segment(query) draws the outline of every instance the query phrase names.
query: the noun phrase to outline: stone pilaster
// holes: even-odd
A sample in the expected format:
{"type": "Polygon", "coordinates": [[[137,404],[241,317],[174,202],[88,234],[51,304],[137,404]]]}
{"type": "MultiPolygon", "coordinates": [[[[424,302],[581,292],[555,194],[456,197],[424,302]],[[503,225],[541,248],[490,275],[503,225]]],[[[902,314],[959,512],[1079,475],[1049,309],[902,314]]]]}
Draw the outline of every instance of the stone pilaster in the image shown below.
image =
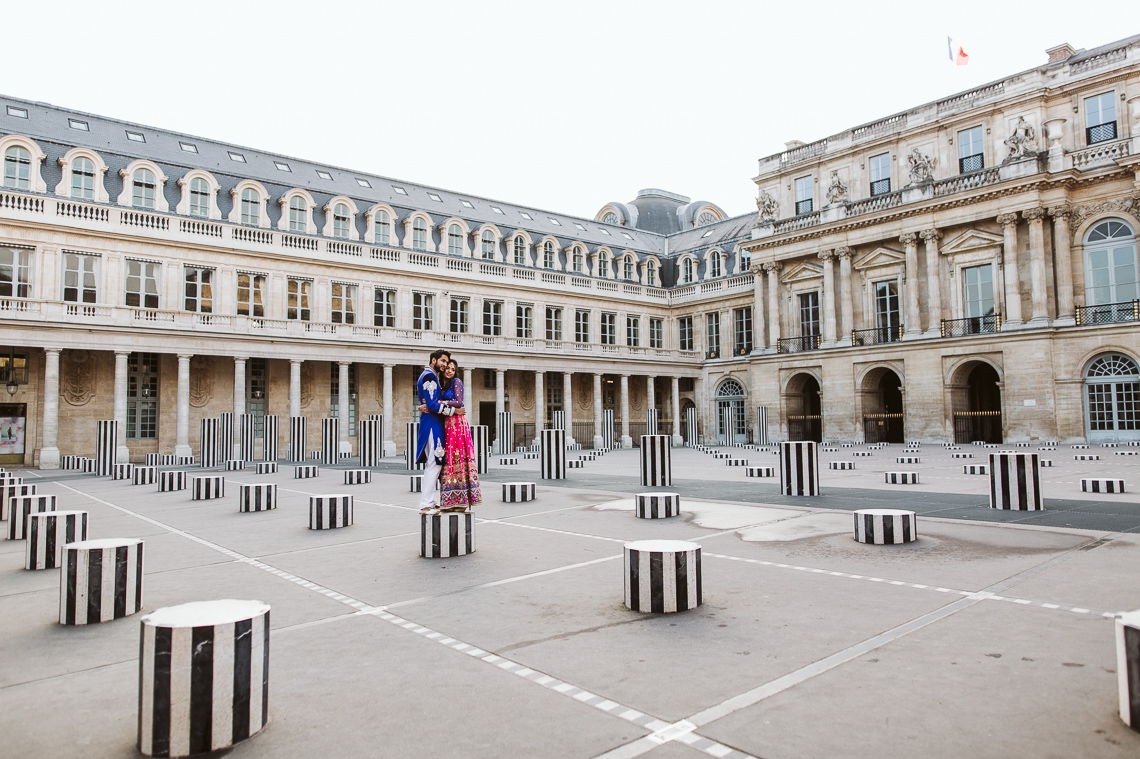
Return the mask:
{"type": "Polygon", "coordinates": [[[1023,323],[1022,316],[1018,262],[1017,228],[1018,218],[1016,213],[1000,214],[996,220],[1003,228],[1003,278],[1004,284],[1005,314],[1003,320],[1003,327],[1012,328],[1020,327],[1023,323]]]}
{"type": "Polygon", "coordinates": [[[1075,313],[1073,283],[1070,222],[1071,210],[1067,204],[1050,208],[1048,212],[1053,220],[1054,233],[1053,238],[1054,262],[1054,271],[1056,286],[1056,307],[1057,315],[1054,323],[1059,326],[1069,326],[1075,324],[1075,313]]]}
{"type": "Polygon", "coordinates": [[[920,337],[922,332],[920,301],[920,279],[918,273],[917,244],[917,235],[913,233],[906,233],[899,238],[905,249],[905,278],[907,313],[906,336],[911,338],[920,337]]]}
{"type": "Polygon", "coordinates": [[[60,452],[58,446],[59,413],[60,365],[61,349],[55,348],[45,348],[44,397],[42,423],[42,445],[40,450],[39,469],[58,469],[60,464],[60,452]]]}

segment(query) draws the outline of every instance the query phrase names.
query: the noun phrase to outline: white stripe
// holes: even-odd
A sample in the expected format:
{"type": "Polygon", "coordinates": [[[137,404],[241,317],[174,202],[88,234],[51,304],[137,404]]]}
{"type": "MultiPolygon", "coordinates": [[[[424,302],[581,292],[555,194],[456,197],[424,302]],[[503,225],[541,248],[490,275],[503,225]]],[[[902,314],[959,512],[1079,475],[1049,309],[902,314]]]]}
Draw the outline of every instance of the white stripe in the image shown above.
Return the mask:
{"type": "Polygon", "coordinates": [[[142,625],[142,647],[140,665],[139,745],[149,756],[153,739],[154,660],[155,638],[155,628],[150,626],[142,625]]]}
{"type": "Polygon", "coordinates": [[[233,717],[233,691],[235,647],[234,643],[235,627],[234,623],[213,626],[212,722],[211,737],[211,748],[215,750],[232,745],[233,717]]]}
{"type": "Polygon", "coordinates": [[[186,627],[172,628],[170,682],[170,756],[182,756],[189,754],[191,672],[192,638],[192,628],[186,627]]]}

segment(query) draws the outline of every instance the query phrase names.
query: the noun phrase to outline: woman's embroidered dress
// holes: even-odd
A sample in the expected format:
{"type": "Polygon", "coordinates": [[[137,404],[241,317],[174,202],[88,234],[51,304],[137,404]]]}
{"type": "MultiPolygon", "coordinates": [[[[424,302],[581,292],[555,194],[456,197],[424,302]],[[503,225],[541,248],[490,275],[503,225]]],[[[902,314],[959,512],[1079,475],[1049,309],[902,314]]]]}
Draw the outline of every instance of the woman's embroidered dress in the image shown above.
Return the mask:
{"type": "MultiPolygon", "coordinates": [[[[446,418],[444,428],[446,463],[441,475],[440,488],[440,509],[468,507],[469,508],[481,503],[482,499],[470,426],[465,415],[453,415],[446,418]]],[[[454,407],[464,407],[464,385],[457,377],[442,395],[443,401],[454,407]]]]}

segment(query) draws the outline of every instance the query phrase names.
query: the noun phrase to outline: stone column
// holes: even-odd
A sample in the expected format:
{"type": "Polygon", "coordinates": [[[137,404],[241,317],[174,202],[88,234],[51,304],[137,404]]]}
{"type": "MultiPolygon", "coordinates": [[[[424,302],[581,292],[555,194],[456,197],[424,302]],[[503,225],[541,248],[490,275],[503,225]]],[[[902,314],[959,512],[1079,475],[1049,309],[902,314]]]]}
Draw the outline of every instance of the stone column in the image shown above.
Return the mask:
{"type": "Polygon", "coordinates": [[[753,317],[754,353],[760,353],[768,345],[765,315],[765,303],[763,295],[763,275],[758,269],[754,275],[754,294],[753,317]]]}
{"type": "Polygon", "coordinates": [[[230,456],[235,459],[241,459],[241,442],[240,430],[241,418],[246,412],[246,367],[247,357],[234,357],[234,366],[233,399],[234,429],[233,448],[230,456]]]}
{"type": "Polygon", "coordinates": [[[339,426],[338,450],[342,453],[347,452],[351,455],[351,443],[349,439],[349,414],[351,402],[349,376],[351,362],[340,361],[338,365],[338,414],[339,426]]]}
{"type": "Polygon", "coordinates": [[[563,405],[565,424],[565,437],[567,445],[572,445],[576,443],[572,433],[573,426],[572,411],[572,372],[563,372],[563,405]]]}
{"type": "MultiPolygon", "coordinates": [[[[393,365],[385,363],[382,367],[382,412],[385,428],[383,446],[385,456],[395,456],[397,451],[393,436],[396,426],[393,411],[393,365]]],[[[470,401],[466,399],[470,397],[471,389],[471,369],[466,369],[464,376],[464,383],[467,389],[467,395],[465,401],[470,407],[470,401]]]]}
{"type": "Polygon", "coordinates": [[[646,378],[646,386],[647,390],[646,394],[647,402],[646,410],[656,408],[656,396],[655,377],[649,374],[646,378]]]}
{"type": "Polygon", "coordinates": [[[535,373],[535,438],[534,442],[538,442],[541,438],[540,432],[544,429],[545,411],[545,399],[544,372],[538,369],[535,373]]]}
{"type": "Polygon", "coordinates": [[[673,376],[671,379],[671,396],[673,424],[673,428],[672,441],[674,446],[680,446],[685,443],[679,432],[680,426],[680,416],[681,412],[680,408],[679,389],[679,377],[673,376]]]}
{"type": "Polygon", "coordinates": [[[129,449],[125,443],[126,437],[127,400],[128,382],[127,377],[129,352],[115,351],[115,362],[113,408],[113,417],[118,423],[116,463],[129,463],[129,449]]]}
{"type": "Polygon", "coordinates": [[[1022,325],[1022,314],[1018,267],[1017,232],[1017,224],[1018,218],[1016,213],[1000,214],[996,220],[1003,228],[1003,270],[1005,290],[1005,314],[1003,320],[1003,327],[1015,328],[1022,325]]]}
{"type": "Polygon", "coordinates": [[[1056,287],[1057,316],[1054,323],[1059,326],[1069,326],[1075,324],[1075,316],[1071,245],[1071,234],[1069,222],[1071,210],[1068,204],[1049,208],[1049,214],[1053,218],[1054,234],[1053,242],[1054,254],[1054,271],[1056,287]]]}
{"type": "Polygon", "coordinates": [[[290,360],[289,408],[289,416],[294,417],[301,416],[301,366],[303,362],[299,360],[290,360]]]}
{"type": "Polygon", "coordinates": [[[596,372],[593,376],[593,405],[594,425],[593,448],[596,450],[600,449],[604,443],[601,433],[602,427],[602,375],[596,372]]]}
{"type": "MultiPolygon", "coordinates": [[[[496,370],[496,392],[495,399],[497,416],[505,411],[505,370],[500,370],[496,370]]],[[[496,425],[498,418],[496,415],[496,425]]]]}
{"type": "Polygon", "coordinates": [[[190,367],[192,356],[180,353],[177,357],[178,365],[176,400],[176,438],[174,452],[174,456],[192,456],[193,452],[189,443],[189,407],[190,385],[190,367]]]}
{"type": "Polygon", "coordinates": [[[768,296],[768,312],[769,346],[774,351],[778,345],[780,334],[779,284],[779,273],[782,265],[777,262],[768,262],[762,265],[767,274],[768,296]]]}
{"type": "Polygon", "coordinates": [[[620,405],[622,421],[621,426],[620,448],[632,448],[632,440],[629,433],[630,428],[629,421],[630,408],[629,401],[629,374],[622,374],[620,380],[620,405]]]}
{"type": "Polygon", "coordinates": [[[834,250],[840,261],[840,289],[841,297],[840,320],[842,325],[839,336],[841,343],[851,339],[851,332],[855,329],[854,318],[852,288],[852,277],[853,273],[852,264],[853,251],[848,247],[841,247],[834,250]]]}
{"type": "Polygon", "coordinates": [[[42,445],[40,450],[39,469],[59,469],[60,453],[58,446],[60,359],[61,349],[48,347],[45,351],[44,396],[42,430],[42,445]]]}
{"type": "Polygon", "coordinates": [[[837,329],[836,320],[834,271],[832,266],[833,250],[823,250],[818,253],[818,258],[822,261],[823,273],[823,313],[822,340],[824,346],[835,346],[837,329]]]}
{"type": "Polygon", "coordinates": [[[942,314],[941,291],[940,262],[940,241],[942,234],[936,229],[928,229],[921,233],[925,249],[927,285],[927,302],[925,306],[927,317],[927,328],[924,336],[931,337],[941,337],[941,322],[942,314]]]}
{"type": "Polygon", "coordinates": [[[921,316],[919,296],[920,285],[919,283],[917,253],[917,235],[913,233],[907,233],[899,237],[905,248],[905,269],[907,312],[907,322],[905,332],[907,336],[912,338],[921,336],[921,316]]]}
{"type": "Polygon", "coordinates": [[[1028,209],[1022,212],[1023,218],[1027,220],[1029,231],[1029,248],[1031,283],[1031,321],[1034,326],[1048,326],[1048,310],[1045,254],[1044,247],[1043,218],[1046,212],[1044,208],[1037,207],[1028,209]]]}

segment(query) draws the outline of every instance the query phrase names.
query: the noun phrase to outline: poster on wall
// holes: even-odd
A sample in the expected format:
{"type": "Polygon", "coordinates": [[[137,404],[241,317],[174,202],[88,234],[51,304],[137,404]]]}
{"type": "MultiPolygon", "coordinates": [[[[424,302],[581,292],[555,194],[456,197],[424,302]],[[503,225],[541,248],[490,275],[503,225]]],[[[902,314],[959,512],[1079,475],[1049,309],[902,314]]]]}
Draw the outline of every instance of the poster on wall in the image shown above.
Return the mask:
{"type": "Polygon", "coordinates": [[[9,455],[23,455],[25,451],[25,416],[0,416],[0,456],[9,455]]]}

